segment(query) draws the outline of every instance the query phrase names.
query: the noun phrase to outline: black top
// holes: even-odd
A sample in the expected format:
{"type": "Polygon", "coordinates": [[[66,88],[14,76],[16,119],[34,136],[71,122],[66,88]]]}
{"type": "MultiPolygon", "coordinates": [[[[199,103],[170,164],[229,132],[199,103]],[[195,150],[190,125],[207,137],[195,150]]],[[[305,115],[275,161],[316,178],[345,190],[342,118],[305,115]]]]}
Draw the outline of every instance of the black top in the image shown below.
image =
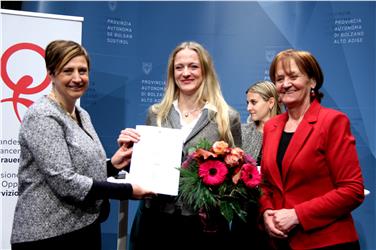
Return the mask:
{"type": "Polygon", "coordinates": [[[261,165],[262,153],[262,146],[261,144],[260,152],[256,160],[257,164],[257,166],[260,166],[261,165]]]}
{"type": "Polygon", "coordinates": [[[282,172],[282,163],[285,153],[290,142],[294,134],[294,132],[287,132],[283,131],[281,139],[279,145],[277,155],[277,162],[280,172],[281,174],[282,172]]]}

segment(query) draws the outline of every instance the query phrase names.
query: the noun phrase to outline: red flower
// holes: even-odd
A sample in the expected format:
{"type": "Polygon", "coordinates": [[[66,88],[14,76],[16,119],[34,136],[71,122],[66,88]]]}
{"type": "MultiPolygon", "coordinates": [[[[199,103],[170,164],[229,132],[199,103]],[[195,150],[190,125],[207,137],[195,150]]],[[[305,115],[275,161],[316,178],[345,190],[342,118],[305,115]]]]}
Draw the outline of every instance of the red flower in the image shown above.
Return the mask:
{"type": "Polygon", "coordinates": [[[234,167],[239,165],[240,158],[238,156],[231,154],[227,154],[224,159],[225,163],[229,165],[230,167],[234,167]]]}
{"type": "Polygon", "coordinates": [[[254,165],[247,163],[243,165],[241,171],[241,178],[245,184],[248,188],[253,188],[257,186],[261,181],[261,176],[257,169],[254,165]]]}
{"type": "Polygon", "coordinates": [[[209,160],[199,165],[198,173],[200,177],[201,177],[204,184],[214,186],[222,184],[225,179],[228,172],[228,170],[226,166],[223,162],[215,160],[209,160]]]}
{"type": "Polygon", "coordinates": [[[225,156],[225,160],[224,158],[225,163],[231,167],[233,167],[238,166],[241,161],[243,160],[244,156],[244,151],[241,149],[237,147],[238,148],[233,148],[229,149],[227,154],[225,156]]]}

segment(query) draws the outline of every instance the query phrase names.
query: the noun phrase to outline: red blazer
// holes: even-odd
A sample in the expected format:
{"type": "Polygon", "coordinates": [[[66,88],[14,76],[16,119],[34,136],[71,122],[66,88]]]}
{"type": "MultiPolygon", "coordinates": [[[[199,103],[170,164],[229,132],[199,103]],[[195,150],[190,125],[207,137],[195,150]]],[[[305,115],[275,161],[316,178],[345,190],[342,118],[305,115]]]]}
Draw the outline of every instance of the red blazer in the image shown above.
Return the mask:
{"type": "Polygon", "coordinates": [[[266,209],[295,208],[300,224],[289,233],[289,240],[291,249],[311,249],[354,241],[358,239],[351,214],[352,211],[364,201],[364,185],[355,145],[355,139],[351,133],[349,119],[342,113],[322,106],[315,100],[304,116],[293,136],[283,158],[281,175],[277,165],[277,151],[283,130],[288,118],[287,113],[276,116],[267,122],[264,127],[263,149],[261,165],[264,182],[261,186],[263,191],[260,201],[262,215],[266,209]]]}

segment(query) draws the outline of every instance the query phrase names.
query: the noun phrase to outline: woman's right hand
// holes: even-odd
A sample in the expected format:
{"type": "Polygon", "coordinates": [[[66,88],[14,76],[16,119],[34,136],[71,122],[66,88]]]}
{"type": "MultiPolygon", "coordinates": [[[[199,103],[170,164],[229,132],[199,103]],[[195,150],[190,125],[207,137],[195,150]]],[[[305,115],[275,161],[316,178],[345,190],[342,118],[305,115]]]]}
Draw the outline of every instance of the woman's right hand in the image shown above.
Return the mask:
{"type": "Polygon", "coordinates": [[[272,236],[278,238],[285,238],[288,236],[284,232],[278,229],[274,223],[274,219],[273,221],[275,210],[271,210],[269,209],[265,211],[263,215],[265,227],[267,232],[272,236]]]}
{"type": "Polygon", "coordinates": [[[129,165],[130,163],[133,150],[133,148],[128,148],[124,145],[125,146],[120,146],[119,148],[114,154],[111,158],[111,162],[114,167],[120,170],[129,165]]]}
{"type": "Polygon", "coordinates": [[[117,140],[119,146],[124,146],[127,148],[132,147],[134,143],[138,142],[140,139],[140,135],[137,131],[136,129],[131,128],[127,128],[122,130],[121,130],[120,134],[117,140]]]}
{"type": "Polygon", "coordinates": [[[133,183],[131,184],[133,189],[132,198],[136,199],[149,198],[156,195],[157,194],[149,190],[144,189],[144,188],[137,184],[133,183]]]}

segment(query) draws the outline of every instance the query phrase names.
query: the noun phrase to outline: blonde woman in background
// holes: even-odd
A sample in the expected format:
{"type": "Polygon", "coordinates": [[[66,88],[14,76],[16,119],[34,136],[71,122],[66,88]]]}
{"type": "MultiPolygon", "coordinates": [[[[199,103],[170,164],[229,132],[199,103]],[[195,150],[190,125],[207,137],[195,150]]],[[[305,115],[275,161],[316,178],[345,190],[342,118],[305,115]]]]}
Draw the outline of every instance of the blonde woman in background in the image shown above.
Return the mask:
{"type": "Polygon", "coordinates": [[[260,81],[255,83],[247,89],[246,93],[247,103],[247,109],[249,113],[249,116],[246,124],[242,124],[242,146],[246,153],[251,154],[254,159],[257,160],[258,166],[261,158],[261,149],[262,143],[263,129],[265,122],[276,115],[281,113],[281,108],[278,102],[278,95],[275,86],[272,82],[268,81],[260,81]]]}
{"type": "MultiPolygon", "coordinates": [[[[248,114],[247,123],[241,125],[242,133],[242,147],[246,153],[251,155],[256,160],[258,165],[260,165],[263,133],[263,129],[265,122],[276,115],[281,113],[281,108],[278,102],[278,95],[274,83],[265,80],[263,81],[259,81],[251,85],[246,91],[247,107],[248,114]]],[[[263,250],[268,249],[267,239],[268,235],[260,229],[258,219],[258,208],[257,204],[255,204],[249,208],[247,222],[243,222],[240,218],[235,217],[232,223],[231,230],[234,249],[240,249],[244,244],[244,238],[253,243],[252,249],[259,249],[263,250]]]]}

